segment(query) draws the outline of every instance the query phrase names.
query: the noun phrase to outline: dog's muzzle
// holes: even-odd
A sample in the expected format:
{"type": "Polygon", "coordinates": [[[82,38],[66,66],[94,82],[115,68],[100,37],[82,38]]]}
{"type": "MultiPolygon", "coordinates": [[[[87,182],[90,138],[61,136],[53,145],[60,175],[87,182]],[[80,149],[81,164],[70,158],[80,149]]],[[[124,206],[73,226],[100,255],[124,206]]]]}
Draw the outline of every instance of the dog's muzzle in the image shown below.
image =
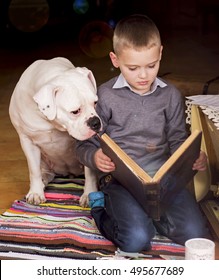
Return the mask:
{"type": "Polygon", "coordinates": [[[93,131],[98,132],[100,131],[101,125],[100,119],[96,116],[89,118],[87,122],[87,124],[93,131]]]}

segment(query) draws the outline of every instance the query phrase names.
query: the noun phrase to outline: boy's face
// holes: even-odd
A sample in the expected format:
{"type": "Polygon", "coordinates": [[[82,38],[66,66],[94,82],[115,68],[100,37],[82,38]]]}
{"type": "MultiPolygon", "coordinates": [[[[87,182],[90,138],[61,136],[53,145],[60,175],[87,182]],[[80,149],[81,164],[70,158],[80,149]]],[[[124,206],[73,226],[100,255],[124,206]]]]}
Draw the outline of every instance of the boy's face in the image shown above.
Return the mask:
{"type": "Polygon", "coordinates": [[[126,48],[118,55],[112,52],[111,51],[110,56],[111,60],[114,67],[119,68],[124,77],[131,87],[133,91],[140,94],[144,94],[150,90],[151,86],[155,79],[159,70],[160,62],[162,54],[163,46],[154,46],[150,48],[144,48],[137,50],[133,48],[126,48]]]}

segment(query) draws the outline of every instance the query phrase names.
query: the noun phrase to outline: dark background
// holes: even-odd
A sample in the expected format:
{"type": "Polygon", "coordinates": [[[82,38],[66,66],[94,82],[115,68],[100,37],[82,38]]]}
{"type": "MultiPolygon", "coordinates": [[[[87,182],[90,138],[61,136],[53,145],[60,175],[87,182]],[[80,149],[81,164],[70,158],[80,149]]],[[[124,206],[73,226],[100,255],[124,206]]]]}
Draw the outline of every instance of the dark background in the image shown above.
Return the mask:
{"type": "Polygon", "coordinates": [[[194,79],[198,79],[203,83],[207,80],[213,78],[219,74],[217,59],[219,63],[219,0],[192,0],[188,1],[174,0],[94,0],[0,0],[0,70],[18,68],[19,75],[30,63],[37,59],[47,59],[57,56],[64,56],[70,59],[75,65],[88,67],[95,73],[98,83],[108,79],[115,74],[115,69],[113,69],[109,60],[108,54],[112,47],[111,42],[113,30],[116,24],[122,17],[135,13],[145,14],[152,18],[159,28],[164,46],[164,50],[161,68],[161,74],[169,72],[179,75],[185,75],[187,80],[193,74],[194,79]]]}
{"type": "Polygon", "coordinates": [[[211,32],[219,31],[219,0],[192,0],[188,1],[160,0],[154,0],[150,1],[144,0],[136,0],[132,1],[126,0],[90,0],[86,1],[80,0],[75,1],[70,0],[0,0],[0,31],[1,36],[0,47],[18,47],[24,45],[41,45],[52,40],[56,41],[65,40],[77,40],[79,34],[82,27],[87,23],[96,20],[100,20],[109,24],[113,27],[121,17],[134,13],[142,13],[151,17],[157,24],[164,40],[166,36],[169,36],[177,30],[187,29],[189,31],[198,32],[204,34],[211,32]],[[36,24],[35,29],[28,28],[28,17],[30,25],[36,24]],[[85,5],[87,9],[81,11],[85,5]],[[48,20],[43,24],[41,21],[48,20]]]}

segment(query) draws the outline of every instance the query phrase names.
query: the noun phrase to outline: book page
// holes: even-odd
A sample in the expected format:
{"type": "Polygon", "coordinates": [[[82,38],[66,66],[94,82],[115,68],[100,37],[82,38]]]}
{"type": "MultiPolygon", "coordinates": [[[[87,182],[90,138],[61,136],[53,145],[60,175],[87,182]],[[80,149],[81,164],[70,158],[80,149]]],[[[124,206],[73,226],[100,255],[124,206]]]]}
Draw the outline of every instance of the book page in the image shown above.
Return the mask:
{"type": "Polygon", "coordinates": [[[172,170],[173,168],[175,173],[180,172],[181,173],[188,168],[192,170],[192,166],[195,160],[198,158],[200,151],[201,140],[202,132],[198,130],[195,130],[185,141],[175,152],[163,165],[156,173],[153,178],[154,183],[155,182],[159,182],[160,180],[168,170],[172,168],[172,170]],[[177,162],[178,160],[178,164],[176,164],[177,162]],[[190,162],[190,166],[188,165],[190,162]]]}
{"type": "Polygon", "coordinates": [[[99,138],[102,139],[102,143],[101,145],[104,151],[114,162],[116,165],[117,159],[117,158],[120,159],[120,164],[125,164],[127,168],[128,168],[143,182],[150,182],[152,179],[141,167],[124,152],[106,133],[99,138]],[[104,147],[103,148],[103,143],[105,143],[104,147]]]}

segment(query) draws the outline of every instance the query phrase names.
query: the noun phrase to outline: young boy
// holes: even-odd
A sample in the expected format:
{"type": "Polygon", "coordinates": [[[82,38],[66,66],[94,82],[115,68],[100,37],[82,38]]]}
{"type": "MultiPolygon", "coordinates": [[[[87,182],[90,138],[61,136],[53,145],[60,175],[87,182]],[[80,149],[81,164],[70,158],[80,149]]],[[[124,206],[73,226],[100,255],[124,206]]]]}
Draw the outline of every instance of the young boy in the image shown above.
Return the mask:
{"type": "MultiPolygon", "coordinates": [[[[155,24],[147,17],[143,15],[133,15],[121,20],[117,25],[114,32],[113,42],[114,52],[110,52],[110,56],[113,66],[120,69],[121,74],[100,86],[98,90],[98,101],[96,109],[103,122],[103,129],[102,133],[106,132],[117,144],[145,170],[152,176],[168,158],[183,142],[187,137],[184,115],[184,104],[180,92],[172,85],[157,77],[163,48],[161,44],[160,34],[155,24]]],[[[206,237],[208,233],[197,204],[195,200],[185,187],[162,211],[160,222],[153,221],[125,188],[111,176],[105,176],[116,168],[113,162],[101,150],[98,139],[94,137],[88,141],[78,142],[77,149],[78,158],[84,165],[97,170],[101,190],[90,194],[91,213],[101,233],[123,251],[130,252],[137,252],[150,249],[150,241],[154,237],[156,230],[179,244],[184,244],[187,239],[198,237],[206,237]]],[[[193,168],[199,170],[205,170],[206,156],[203,152],[194,164],[193,168]]]]}

